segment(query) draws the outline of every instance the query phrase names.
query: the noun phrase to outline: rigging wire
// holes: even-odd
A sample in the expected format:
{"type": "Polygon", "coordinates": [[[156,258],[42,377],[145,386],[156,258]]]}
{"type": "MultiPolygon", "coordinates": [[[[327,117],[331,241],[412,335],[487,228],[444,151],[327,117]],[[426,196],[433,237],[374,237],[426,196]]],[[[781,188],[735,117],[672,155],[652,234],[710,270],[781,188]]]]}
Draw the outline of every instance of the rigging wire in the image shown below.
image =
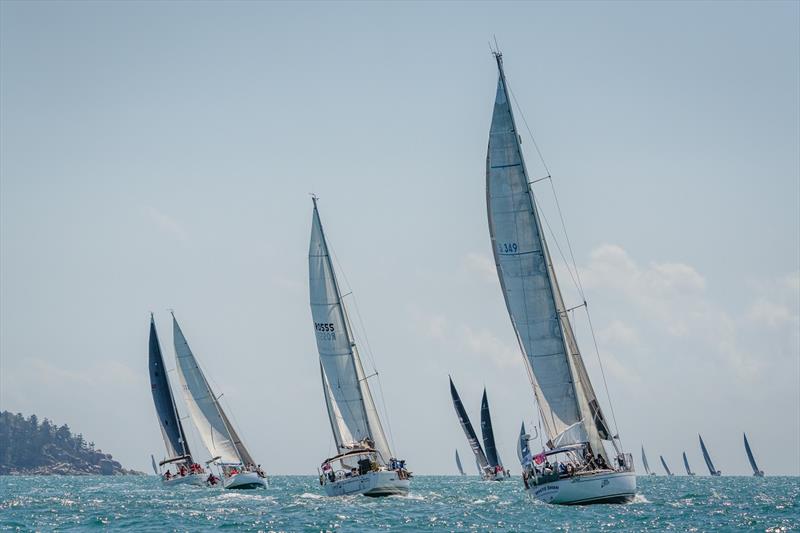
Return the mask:
{"type": "MultiPolygon", "coordinates": [[[[569,264],[566,265],[572,279],[584,303],[587,301],[584,292],[565,222],[552,177],[550,181],[552,191],[570,256],[575,273],[575,277],[573,278],[569,264]]],[[[601,372],[603,382],[615,429],[615,437],[622,445],[612,401],[610,395],[600,352],[587,303],[585,307],[595,351],[601,372]]],[[[522,119],[526,129],[532,141],[540,161],[548,176],[552,176],[533,134],[522,109],[510,85],[506,81],[506,86],[511,94],[517,109],[522,119]]],[[[562,257],[566,261],[555,234],[544,216],[543,216],[550,232],[562,257]]]]}
{"type": "MultiPolygon", "coordinates": [[[[380,374],[377,369],[371,347],[353,289],[341,264],[333,248],[328,243],[328,247],[333,258],[339,267],[339,270],[346,284],[353,302],[353,307],[359,326],[359,336],[364,338],[364,346],[368,355],[370,364],[372,365],[373,375],[377,377],[377,384],[380,395],[383,413],[388,430],[390,443],[392,448],[397,451],[395,444],[387,405],[385,399],[380,374]]],[[[367,376],[366,379],[373,376],[367,376]]]]}

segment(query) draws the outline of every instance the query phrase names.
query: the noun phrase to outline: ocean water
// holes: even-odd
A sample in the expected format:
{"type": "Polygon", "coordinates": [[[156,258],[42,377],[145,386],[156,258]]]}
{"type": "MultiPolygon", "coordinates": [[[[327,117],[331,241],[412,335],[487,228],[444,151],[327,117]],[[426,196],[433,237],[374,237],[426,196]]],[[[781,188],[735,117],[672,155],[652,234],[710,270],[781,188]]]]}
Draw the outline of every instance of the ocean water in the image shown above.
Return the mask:
{"type": "Polygon", "coordinates": [[[477,477],[415,476],[409,497],[368,498],[361,496],[330,498],[323,496],[315,476],[274,476],[267,490],[239,492],[189,487],[163,489],[156,477],[0,477],[0,482],[0,529],[29,531],[105,529],[139,531],[200,531],[223,530],[270,531],[592,531],[620,530],[643,531],[796,531],[800,528],[800,477],[720,477],[672,477],[638,478],[640,495],[634,503],[622,505],[597,505],[582,507],[560,507],[531,501],[524,492],[519,477],[503,482],[481,482],[477,477]]]}

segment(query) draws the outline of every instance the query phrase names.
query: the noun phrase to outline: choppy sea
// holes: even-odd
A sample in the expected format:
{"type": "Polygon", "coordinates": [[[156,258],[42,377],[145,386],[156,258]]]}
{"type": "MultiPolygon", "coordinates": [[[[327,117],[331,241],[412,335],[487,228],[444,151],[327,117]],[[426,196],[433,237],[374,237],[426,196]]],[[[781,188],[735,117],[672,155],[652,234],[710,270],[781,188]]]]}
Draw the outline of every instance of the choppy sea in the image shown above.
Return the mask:
{"type": "Polygon", "coordinates": [[[800,477],[720,477],[639,477],[639,495],[633,504],[577,507],[553,506],[532,501],[525,495],[520,478],[499,482],[481,482],[477,477],[415,476],[409,497],[368,498],[361,496],[325,498],[314,476],[274,476],[267,490],[240,492],[188,487],[164,489],[156,477],[15,477],[1,476],[0,481],[0,529],[29,531],[103,529],[141,531],[195,531],[218,530],[274,531],[475,531],[606,531],[610,530],[653,531],[797,531],[800,527],[800,477]]]}

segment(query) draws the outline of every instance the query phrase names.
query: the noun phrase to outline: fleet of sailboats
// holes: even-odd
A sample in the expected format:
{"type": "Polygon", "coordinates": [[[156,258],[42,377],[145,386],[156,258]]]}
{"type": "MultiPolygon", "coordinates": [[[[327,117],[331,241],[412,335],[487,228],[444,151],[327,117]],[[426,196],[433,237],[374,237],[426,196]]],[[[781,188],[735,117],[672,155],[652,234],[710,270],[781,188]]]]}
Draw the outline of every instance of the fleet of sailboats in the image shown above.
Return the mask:
{"type": "Polygon", "coordinates": [[[309,251],[309,273],[310,303],[320,363],[322,385],[327,412],[336,446],[336,454],[322,461],[320,482],[328,496],[335,496],[360,493],[368,496],[407,495],[410,485],[410,474],[405,467],[405,461],[396,459],[391,450],[368,382],[369,378],[364,371],[332,262],[317,205],[317,198],[313,197],[312,227],[309,251]]]}
{"type": "MultiPolygon", "coordinates": [[[[623,450],[617,431],[613,431],[604,415],[586,369],[568,312],[587,304],[567,309],[561,292],[523,154],[501,53],[494,52],[498,76],[486,161],[486,197],[489,229],[497,275],[538,409],[543,450],[535,454],[523,421],[517,441],[517,453],[523,472],[524,489],[536,499],[553,504],[625,503],[633,500],[637,487],[632,457],[623,450]]],[[[319,359],[321,385],[336,452],[319,465],[319,482],[328,496],[359,494],[370,496],[404,495],[409,493],[411,474],[391,450],[370,386],[370,376],[365,372],[331,256],[314,195],[308,262],[310,305],[319,359]]],[[[151,391],[166,453],[160,462],[151,454],[152,469],[165,486],[218,484],[227,489],[266,488],[267,478],[244,444],[201,369],[173,313],[172,318],[177,373],[181,383],[188,415],[211,459],[202,466],[194,460],[172,389],[152,313],[149,334],[149,371],[151,391]]],[[[480,415],[482,441],[477,436],[451,377],[450,392],[455,412],[472,451],[479,475],[485,480],[499,481],[511,476],[500,459],[485,387],[482,396],[480,415]]],[[[711,476],[722,475],[715,467],[702,437],[698,435],[703,458],[711,476]]],[[[754,477],[765,476],[759,468],[745,433],[744,446],[754,477]]],[[[658,475],[650,469],[643,445],[641,463],[647,476],[658,475]]],[[[457,448],[454,459],[460,476],[466,476],[457,448]]],[[[684,450],[682,458],[687,476],[694,476],[684,450]]],[[[662,454],[659,459],[668,477],[673,475],[662,454]]]]}

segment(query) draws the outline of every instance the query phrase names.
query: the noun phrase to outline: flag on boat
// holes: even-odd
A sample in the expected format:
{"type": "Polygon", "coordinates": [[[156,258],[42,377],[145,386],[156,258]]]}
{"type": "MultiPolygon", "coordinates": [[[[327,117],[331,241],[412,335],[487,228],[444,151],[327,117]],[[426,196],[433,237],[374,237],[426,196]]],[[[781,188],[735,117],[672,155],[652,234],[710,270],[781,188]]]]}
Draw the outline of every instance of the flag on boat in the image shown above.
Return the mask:
{"type": "Polygon", "coordinates": [[[534,463],[538,465],[538,464],[542,464],[545,460],[546,457],[544,452],[541,453],[534,456],[534,463]]]}

